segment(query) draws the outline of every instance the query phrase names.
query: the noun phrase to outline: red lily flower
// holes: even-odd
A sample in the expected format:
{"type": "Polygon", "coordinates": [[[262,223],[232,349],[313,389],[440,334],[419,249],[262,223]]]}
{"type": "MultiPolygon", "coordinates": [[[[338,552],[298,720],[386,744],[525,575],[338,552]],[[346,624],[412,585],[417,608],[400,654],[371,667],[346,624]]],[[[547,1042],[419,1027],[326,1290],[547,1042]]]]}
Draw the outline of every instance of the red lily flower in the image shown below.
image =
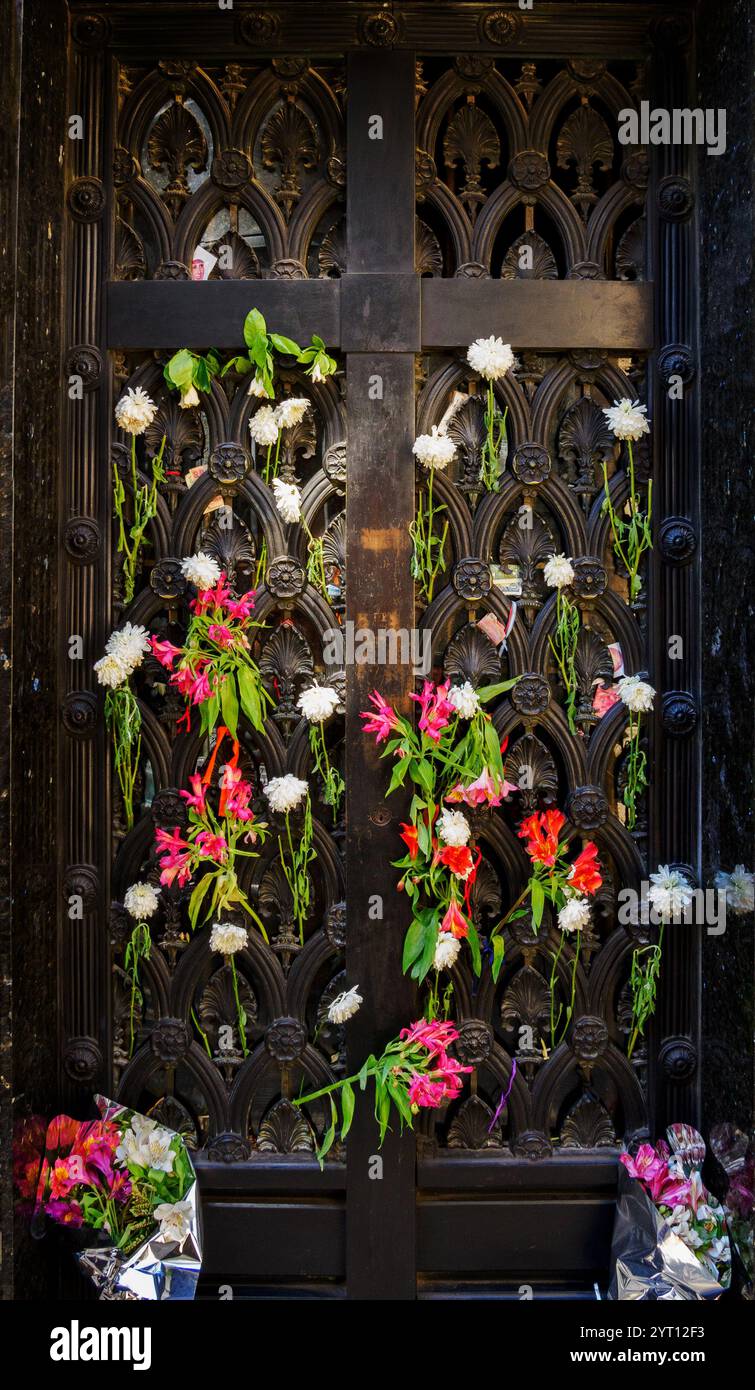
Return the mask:
{"type": "Polygon", "coordinates": [[[461,879],[466,881],[473,869],[473,860],[471,851],[468,845],[460,846],[447,845],[435,852],[434,863],[442,863],[450,869],[452,873],[461,879]]]}
{"type": "Polygon", "coordinates": [[[558,848],[558,835],[567,818],[559,810],[551,810],[544,813],[534,813],[522,821],[518,833],[519,837],[528,840],[525,849],[533,861],[551,868],[555,865],[558,848]]]}
{"type": "Polygon", "coordinates": [[[406,844],[412,861],[416,860],[418,853],[418,832],[417,827],[410,824],[401,823],[401,832],[400,837],[406,844]]]}

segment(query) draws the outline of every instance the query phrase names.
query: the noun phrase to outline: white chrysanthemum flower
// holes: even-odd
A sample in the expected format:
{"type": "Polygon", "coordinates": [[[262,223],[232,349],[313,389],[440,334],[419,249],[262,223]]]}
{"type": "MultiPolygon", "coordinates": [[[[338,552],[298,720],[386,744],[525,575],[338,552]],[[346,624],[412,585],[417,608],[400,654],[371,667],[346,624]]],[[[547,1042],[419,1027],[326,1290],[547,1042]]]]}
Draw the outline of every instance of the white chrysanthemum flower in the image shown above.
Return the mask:
{"type": "Polygon", "coordinates": [[[128,678],[130,674],[130,668],[119,658],[113,654],[109,653],[94,663],[94,669],[99,683],[104,686],[115,689],[122,685],[128,678]]]}
{"type": "Polygon", "coordinates": [[[504,343],[500,337],[492,336],[475,340],[468,349],[467,360],[472,368],[477,374],[490,381],[495,381],[505,376],[514,364],[515,359],[510,345],[504,343]]]}
{"type": "Polygon", "coordinates": [[[292,774],[286,774],[269,780],[265,787],[265,794],[273,811],[279,813],[286,813],[295,808],[302,802],[308,791],[308,783],[292,774]]]}
{"type": "Polygon", "coordinates": [[[303,715],[309,722],[318,723],[329,718],[338,706],[340,698],[337,691],[331,687],[321,686],[316,683],[302,691],[297,704],[303,715]]]}
{"type": "Polygon", "coordinates": [[[652,710],[655,691],[653,687],[636,676],[621,677],[618,683],[618,689],[621,700],[632,713],[642,713],[652,710]]]}
{"type": "Polygon", "coordinates": [[[464,719],[470,719],[480,710],[480,704],[476,692],[470,682],[466,681],[461,685],[451,685],[446,698],[456,711],[459,716],[464,719]]]}
{"type": "Polygon", "coordinates": [[[684,913],[693,901],[693,891],[688,881],[682,874],[666,865],[659,865],[657,872],[650,875],[650,884],[647,895],[648,901],[664,921],[684,913]]]}
{"type": "Polygon", "coordinates": [[[159,889],[147,882],[138,882],[129,887],[124,897],[124,908],[135,921],[143,921],[153,916],[159,905],[159,889]]]}
{"type": "Polygon", "coordinates": [[[650,432],[649,423],[646,418],[647,407],[636,401],[632,402],[626,397],[614,403],[614,407],[602,408],[609,427],[616,438],[623,440],[636,440],[650,432]]]}
{"type": "Polygon", "coordinates": [[[197,391],[192,384],[181,396],[179,404],[181,409],[186,409],[198,406],[200,402],[200,398],[197,391]]]}
{"type": "Polygon", "coordinates": [[[447,434],[439,430],[438,426],[433,426],[431,433],[418,436],[413,445],[413,453],[421,464],[428,469],[444,470],[455,456],[456,446],[447,434]]]}
{"type": "Polygon", "coordinates": [[[544,580],[549,587],[558,588],[567,587],[573,583],[575,576],[575,572],[570,560],[563,553],[549,558],[544,567],[544,580]]]}
{"type": "Polygon", "coordinates": [[[275,409],[274,413],[277,424],[280,429],[290,428],[300,422],[310,408],[310,401],[306,398],[289,397],[282,401],[275,409]]]}
{"type": "Polygon", "coordinates": [[[275,500],[275,504],[284,521],[302,521],[302,494],[294,482],[285,482],[280,478],[273,478],[273,493],[275,500]]]}
{"type": "Polygon", "coordinates": [[[332,1002],[328,1010],[328,1018],[330,1022],[338,1024],[344,1023],[356,1013],[363,1002],[363,998],[358,992],[358,986],[354,986],[348,990],[339,994],[332,1002]]]}
{"type": "Polygon", "coordinates": [[[558,916],[558,924],[561,931],[582,931],[589,925],[590,917],[590,906],[586,898],[576,896],[569,899],[559,911],[558,916]]]}
{"type": "Polygon", "coordinates": [[[715,875],[715,886],[725,892],[727,904],[735,914],[742,915],[749,914],[755,911],[755,876],[750,872],[746,870],[744,864],[737,864],[731,874],[720,871],[715,875]]]}
{"type": "Polygon", "coordinates": [[[274,408],[269,405],[262,405],[249,420],[249,430],[252,438],[258,446],[267,448],[277,442],[279,431],[274,408]]]}
{"type": "Polygon", "coordinates": [[[248,934],[246,929],[242,926],[231,923],[218,922],[212,925],[210,936],[210,950],[223,955],[233,955],[238,951],[246,948],[248,941],[248,934]]]}
{"type": "Polygon", "coordinates": [[[273,478],[272,485],[276,507],[283,520],[288,523],[295,523],[301,520],[301,494],[299,488],[294,484],[287,483],[279,478],[273,478]]]}
{"type": "Polygon", "coordinates": [[[211,556],[201,551],[191,557],[182,560],[181,569],[185,578],[201,592],[205,591],[215,585],[220,580],[221,570],[217,562],[211,556]]]}
{"type": "Polygon", "coordinates": [[[461,941],[454,937],[451,932],[441,932],[438,936],[433,961],[433,968],[437,971],[451,968],[457,960],[461,947],[461,941]]]}
{"type": "Polygon", "coordinates": [[[471,834],[471,829],[467,820],[462,812],[444,808],[439,815],[436,825],[439,838],[447,845],[459,847],[467,844],[471,834]]]}
{"type": "Polygon", "coordinates": [[[115,416],[118,426],[125,432],[135,435],[143,434],[153,420],[157,412],[157,406],[141,387],[128,389],[124,395],[120,398],[115,408],[115,416]]]}
{"type": "Polygon", "coordinates": [[[158,1239],[167,1243],[176,1243],[181,1247],[190,1233],[193,1213],[192,1203],[188,1200],[184,1199],[173,1203],[161,1203],[154,1208],[153,1215],[159,1226],[158,1239]]]}
{"type": "Polygon", "coordinates": [[[148,634],[144,626],[127,622],[120,628],[113,631],[110,636],[106,645],[106,653],[115,657],[119,660],[131,671],[135,670],[141,663],[145,655],[149,653],[150,647],[148,634]]]}

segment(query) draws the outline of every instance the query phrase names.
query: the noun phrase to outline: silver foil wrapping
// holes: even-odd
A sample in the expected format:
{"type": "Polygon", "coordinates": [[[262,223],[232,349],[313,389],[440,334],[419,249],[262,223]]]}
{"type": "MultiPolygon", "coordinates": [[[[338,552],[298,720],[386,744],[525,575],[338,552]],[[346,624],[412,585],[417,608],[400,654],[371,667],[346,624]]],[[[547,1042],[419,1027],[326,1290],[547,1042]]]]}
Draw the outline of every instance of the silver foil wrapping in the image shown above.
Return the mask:
{"type": "MultiPolygon", "coordinates": [[[[189,1233],[182,1243],[161,1240],[157,1232],[126,1256],[113,1246],[97,1246],[78,1252],[77,1258],[81,1271],[92,1280],[101,1300],[134,1300],[141,1301],[190,1300],[194,1298],[202,1260],[201,1231],[198,1186],[195,1175],[194,1180],[182,1199],[191,1205],[189,1233]]],[[[127,1108],[98,1095],[96,1099],[103,1120],[117,1119],[127,1108]]]]}
{"type": "Polygon", "coordinates": [[[625,1301],[706,1301],[720,1298],[724,1290],[669,1225],[638,1181],[630,1177],[621,1164],[619,1170],[619,1193],[614,1224],[611,1257],[611,1279],[607,1297],[612,1300],[625,1301]]]}

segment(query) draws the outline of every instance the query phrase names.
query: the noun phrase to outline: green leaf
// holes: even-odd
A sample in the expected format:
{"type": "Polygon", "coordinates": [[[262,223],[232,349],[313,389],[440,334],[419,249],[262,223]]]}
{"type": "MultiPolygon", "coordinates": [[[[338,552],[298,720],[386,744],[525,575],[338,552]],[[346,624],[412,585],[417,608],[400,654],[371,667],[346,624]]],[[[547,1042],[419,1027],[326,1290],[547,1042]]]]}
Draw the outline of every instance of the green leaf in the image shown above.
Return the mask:
{"type": "Polygon", "coordinates": [[[211,874],[205,874],[196,885],[192,892],[189,902],[188,910],[191,923],[193,928],[196,928],[199,911],[204,898],[215,877],[211,874]]]}
{"type": "Polygon", "coordinates": [[[414,772],[418,782],[429,794],[433,793],[435,777],[432,765],[427,758],[423,757],[417,760],[413,760],[414,772]]]}
{"type": "Polygon", "coordinates": [[[221,705],[224,723],[226,724],[233,739],[237,738],[238,716],[238,700],[236,688],[236,681],[232,673],[226,677],[221,687],[221,705]]]}
{"type": "Polygon", "coordinates": [[[198,390],[205,391],[209,391],[211,384],[211,375],[207,363],[204,358],[198,357],[194,362],[193,383],[198,390]]]}
{"type": "Polygon", "coordinates": [[[279,334],[271,333],[270,339],[277,351],[283,354],[298,357],[300,350],[299,345],[289,338],[279,334]]]}
{"type": "Polygon", "coordinates": [[[430,970],[433,962],[438,936],[438,911],[432,908],[430,917],[425,923],[423,945],[421,954],[415,963],[411,973],[412,977],[422,981],[430,970]]]}
{"type": "Polygon", "coordinates": [[[417,958],[423,946],[425,934],[425,925],[420,919],[414,918],[409,927],[405,937],[402,966],[404,974],[417,958]]]}
{"type": "Polygon", "coordinates": [[[318,335],[313,333],[312,336],[312,344],[318,349],[323,352],[327,351],[326,350],[326,345],[322,339],[318,335]]]}
{"type": "Polygon", "coordinates": [[[256,341],[262,336],[266,335],[266,321],[258,309],[254,308],[247,314],[244,324],[243,333],[245,344],[251,348],[256,341]]]}
{"type": "Polygon", "coordinates": [[[538,929],[542,920],[545,902],[545,895],[543,885],[536,879],[532,879],[531,885],[532,918],[534,930],[538,929]]]}
{"type": "Polygon", "coordinates": [[[502,934],[492,938],[493,955],[492,972],[493,981],[497,982],[504,958],[505,948],[505,942],[502,934]]]}
{"type": "Polygon", "coordinates": [[[395,763],[387,791],[386,796],[390,795],[393,791],[404,783],[409,768],[410,758],[399,758],[395,763]]]}
{"type": "Polygon", "coordinates": [[[341,1089],[342,1099],[341,1103],[343,1121],[341,1131],[341,1141],[345,1140],[351,1126],[355,1105],[355,1097],[352,1085],[348,1081],[344,1081],[341,1089]]]}
{"type": "Polygon", "coordinates": [[[379,1146],[382,1147],[390,1116],[390,1112],[391,1098],[388,1090],[381,1087],[378,1089],[376,1081],[377,1098],[376,1099],[376,1110],[379,1126],[379,1146]]]}
{"type": "Polygon", "coordinates": [[[485,740],[487,760],[492,772],[499,777],[503,778],[503,767],[498,734],[492,722],[485,724],[485,740]]]}
{"type": "Polygon", "coordinates": [[[194,370],[194,362],[193,355],[185,348],[180,350],[169,360],[164,370],[164,374],[167,380],[178,389],[182,390],[189,387],[192,383],[194,370]]]}
{"type": "Polygon", "coordinates": [[[238,669],[238,683],[241,705],[245,715],[250,721],[255,729],[262,732],[263,724],[260,696],[254,676],[247,666],[238,669]]]}
{"type": "Polygon", "coordinates": [[[467,939],[471,952],[474,972],[477,977],[481,972],[481,957],[479,937],[476,928],[472,922],[470,921],[467,939]]]}
{"type": "Polygon", "coordinates": [[[479,688],[476,692],[479,701],[484,704],[509,690],[515,685],[520,678],[516,677],[509,680],[491,685],[479,688]]]}

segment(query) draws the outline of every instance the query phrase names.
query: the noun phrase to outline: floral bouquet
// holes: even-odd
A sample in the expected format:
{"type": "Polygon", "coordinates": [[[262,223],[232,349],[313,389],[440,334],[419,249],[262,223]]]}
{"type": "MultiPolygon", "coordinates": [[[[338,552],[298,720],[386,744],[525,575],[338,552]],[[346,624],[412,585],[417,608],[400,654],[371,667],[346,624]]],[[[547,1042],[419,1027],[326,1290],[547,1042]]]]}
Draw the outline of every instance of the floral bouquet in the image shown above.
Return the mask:
{"type": "Polygon", "coordinates": [[[482,854],[471,848],[472,828],[464,812],[453,808],[497,806],[518,788],[504,779],[502,746],[490,715],[482,706],[514,686],[515,679],[474,690],[469,681],[461,685],[425,681],[421,693],[410,696],[421,708],[417,731],[375,691],[370,697],[374,709],[363,713],[364,733],[374,733],[378,744],[386,742],[382,755],[395,759],[387,796],[408,780],[413,786],[408,822],[400,827],[407,853],[394,864],[401,872],[398,886],[411,899],[413,919],[406,935],[403,962],[404,970],[421,982],[433,966],[438,970],[454,963],[462,939],[468,942],[476,975],[481,971],[480,939],[471,918],[470,895],[482,854]]]}
{"type": "Polygon", "coordinates": [[[749,1301],[755,1300],[755,1141],[730,1123],[720,1123],[710,1132],[710,1148],[725,1177],[723,1201],[730,1238],[741,1260],[744,1273],[742,1295],[749,1301]]]}
{"type": "Polygon", "coordinates": [[[335,1095],[341,1092],[340,1141],[344,1140],[351,1126],[355,1103],[354,1083],[364,1092],[370,1079],[374,1082],[374,1111],[379,1130],[379,1146],[383,1143],[389,1124],[392,1107],[398,1113],[400,1126],[413,1127],[414,1116],[422,1109],[436,1109],[457,1097],[462,1087],[462,1075],[473,1070],[472,1066],[464,1066],[448,1054],[448,1048],[460,1037],[455,1024],[449,1021],[420,1019],[401,1031],[399,1037],[388,1043],[380,1057],[369,1056],[358,1073],[296,1100],[295,1105],[302,1106],[325,1095],[331,1096],[331,1120],[317,1153],[320,1166],[335,1141],[339,1118],[335,1095]]]}
{"type": "Polygon", "coordinates": [[[188,702],[184,718],[188,727],[191,705],[199,705],[202,733],[212,732],[220,717],[236,738],[240,708],[257,731],[262,731],[269,696],[262,683],[259,669],[250,654],[249,628],[257,626],[251,619],[255,595],[252,590],[235,599],[224,574],[213,558],[200,552],[182,562],[183,575],[197,588],[197,597],[191,601],[192,618],[183,648],[151,636],[150,645],[154,656],[171,673],[170,682],[188,702]]]}
{"type": "Polygon", "coordinates": [[[705,1144],[698,1132],[688,1125],[676,1124],[667,1129],[668,1143],[640,1144],[634,1154],[624,1153],[620,1156],[622,1166],[612,1251],[613,1274],[608,1297],[617,1300],[715,1300],[729,1287],[731,1276],[731,1252],[724,1209],[703,1185],[700,1169],[705,1155],[705,1144]]]}
{"type": "Polygon", "coordinates": [[[44,1218],[82,1233],[90,1243],[76,1254],[80,1266],[97,1288],[101,1299],[160,1300],[193,1298],[201,1264],[201,1246],[196,1175],[182,1137],[152,1120],[103,1097],[95,1097],[101,1119],[84,1123],[61,1114],[48,1125],[45,1152],[37,1187],[35,1217],[37,1232],[44,1229],[44,1218]]]}

